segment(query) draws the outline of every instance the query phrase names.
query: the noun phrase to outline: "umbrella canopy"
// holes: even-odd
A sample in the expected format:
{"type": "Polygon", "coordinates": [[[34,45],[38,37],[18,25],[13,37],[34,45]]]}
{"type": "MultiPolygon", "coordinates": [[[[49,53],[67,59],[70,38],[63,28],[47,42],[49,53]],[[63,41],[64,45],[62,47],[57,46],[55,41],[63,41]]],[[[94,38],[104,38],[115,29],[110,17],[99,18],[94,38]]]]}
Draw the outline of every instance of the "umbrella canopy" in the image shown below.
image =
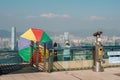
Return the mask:
{"type": "MultiPolygon", "coordinates": [[[[36,47],[35,43],[38,42],[40,43],[38,49],[38,51],[39,55],[38,53],[39,61],[39,62],[43,61],[43,57],[42,59],[44,53],[43,49],[44,49],[43,45],[41,44],[46,43],[47,47],[47,49],[53,48],[52,47],[52,40],[50,38],[43,30],[34,28],[31,28],[29,29],[24,33],[20,36],[20,38],[18,42],[19,55],[21,56],[24,61],[31,61],[31,59],[32,57],[34,62],[35,62],[36,54],[35,54],[37,50],[36,51],[36,47]]],[[[47,56],[48,52],[46,49],[46,54],[47,56]]]]}
{"type": "Polygon", "coordinates": [[[31,41],[23,38],[20,38],[18,42],[18,46],[19,52],[18,52],[20,56],[21,56],[24,61],[26,61],[30,60],[31,56],[30,52],[31,54],[31,46],[30,48],[31,41]]]}
{"type": "Polygon", "coordinates": [[[42,31],[44,30],[34,28],[30,28],[30,29],[26,31],[26,32],[21,35],[21,37],[26,39],[31,40],[35,42],[39,42],[42,43],[52,41],[48,35],[47,36],[46,32],[42,31]]]}

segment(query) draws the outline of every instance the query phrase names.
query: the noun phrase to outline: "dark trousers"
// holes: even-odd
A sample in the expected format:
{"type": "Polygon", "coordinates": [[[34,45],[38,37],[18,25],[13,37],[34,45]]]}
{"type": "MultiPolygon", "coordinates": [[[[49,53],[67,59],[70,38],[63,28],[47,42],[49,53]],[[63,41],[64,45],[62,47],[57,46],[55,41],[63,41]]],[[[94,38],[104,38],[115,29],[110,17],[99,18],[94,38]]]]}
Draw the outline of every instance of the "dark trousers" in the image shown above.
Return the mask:
{"type": "Polygon", "coordinates": [[[57,55],[54,55],[54,61],[58,61],[57,55]]]}
{"type": "Polygon", "coordinates": [[[70,57],[64,57],[64,61],[70,61],[70,57]]]}

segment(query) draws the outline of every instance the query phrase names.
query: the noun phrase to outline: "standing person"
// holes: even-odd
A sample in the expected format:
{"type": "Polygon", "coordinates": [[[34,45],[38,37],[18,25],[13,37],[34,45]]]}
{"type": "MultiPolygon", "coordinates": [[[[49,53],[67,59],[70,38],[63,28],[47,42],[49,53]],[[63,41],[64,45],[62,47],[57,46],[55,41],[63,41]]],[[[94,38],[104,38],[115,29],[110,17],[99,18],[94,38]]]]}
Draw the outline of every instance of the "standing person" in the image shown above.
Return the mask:
{"type": "Polygon", "coordinates": [[[71,59],[71,54],[70,47],[71,47],[68,41],[67,42],[66,40],[65,45],[63,53],[63,60],[66,61],[70,61],[71,59]]]}
{"type": "Polygon", "coordinates": [[[57,49],[57,43],[55,41],[54,46],[54,61],[57,61],[58,60],[57,56],[57,52],[56,47],[57,49]]]}

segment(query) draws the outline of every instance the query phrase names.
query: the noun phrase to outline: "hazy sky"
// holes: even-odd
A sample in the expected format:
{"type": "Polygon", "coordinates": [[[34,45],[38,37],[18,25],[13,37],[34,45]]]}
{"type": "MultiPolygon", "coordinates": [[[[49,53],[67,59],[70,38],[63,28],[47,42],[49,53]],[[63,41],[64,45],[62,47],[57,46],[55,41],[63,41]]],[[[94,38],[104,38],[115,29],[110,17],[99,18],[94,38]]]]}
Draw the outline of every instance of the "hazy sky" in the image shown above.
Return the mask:
{"type": "Polygon", "coordinates": [[[13,26],[15,26],[19,32],[23,32],[26,30],[31,27],[35,27],[43,29],[43,30],[48,31],[55,33],[62,33],[65,31],[67,31],[73,34],[84,35],[90,35],[94,32],[98,30],[102,30],[107,36],[108,34],[115,35],[119,35],[120,33],[120,0],[0,0],[0,29],[4,29],[8,30],[13,26]]]}

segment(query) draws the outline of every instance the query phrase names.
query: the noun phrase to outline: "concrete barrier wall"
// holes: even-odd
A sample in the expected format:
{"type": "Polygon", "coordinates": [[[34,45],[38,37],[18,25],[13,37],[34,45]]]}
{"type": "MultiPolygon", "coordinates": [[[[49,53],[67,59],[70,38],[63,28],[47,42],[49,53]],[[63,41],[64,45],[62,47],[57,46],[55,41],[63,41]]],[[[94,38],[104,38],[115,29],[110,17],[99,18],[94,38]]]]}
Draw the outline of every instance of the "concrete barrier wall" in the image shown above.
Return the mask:
{"type": "MultiPolygon", "coordinates": [[[[68,70],[81,69],[88,69],[93,67],[93,60],[79,60],[75,61],[58,61],[53,63],[53,70],[57,70],[55,71],[60,70],[65,70],[70,69],[68,70]]],[[[108,59],[105,59],[105,64],[101,64],[105,67],[109,67],[120,66],[120,64],[109,64],[109,63],[108,59]]]]}

